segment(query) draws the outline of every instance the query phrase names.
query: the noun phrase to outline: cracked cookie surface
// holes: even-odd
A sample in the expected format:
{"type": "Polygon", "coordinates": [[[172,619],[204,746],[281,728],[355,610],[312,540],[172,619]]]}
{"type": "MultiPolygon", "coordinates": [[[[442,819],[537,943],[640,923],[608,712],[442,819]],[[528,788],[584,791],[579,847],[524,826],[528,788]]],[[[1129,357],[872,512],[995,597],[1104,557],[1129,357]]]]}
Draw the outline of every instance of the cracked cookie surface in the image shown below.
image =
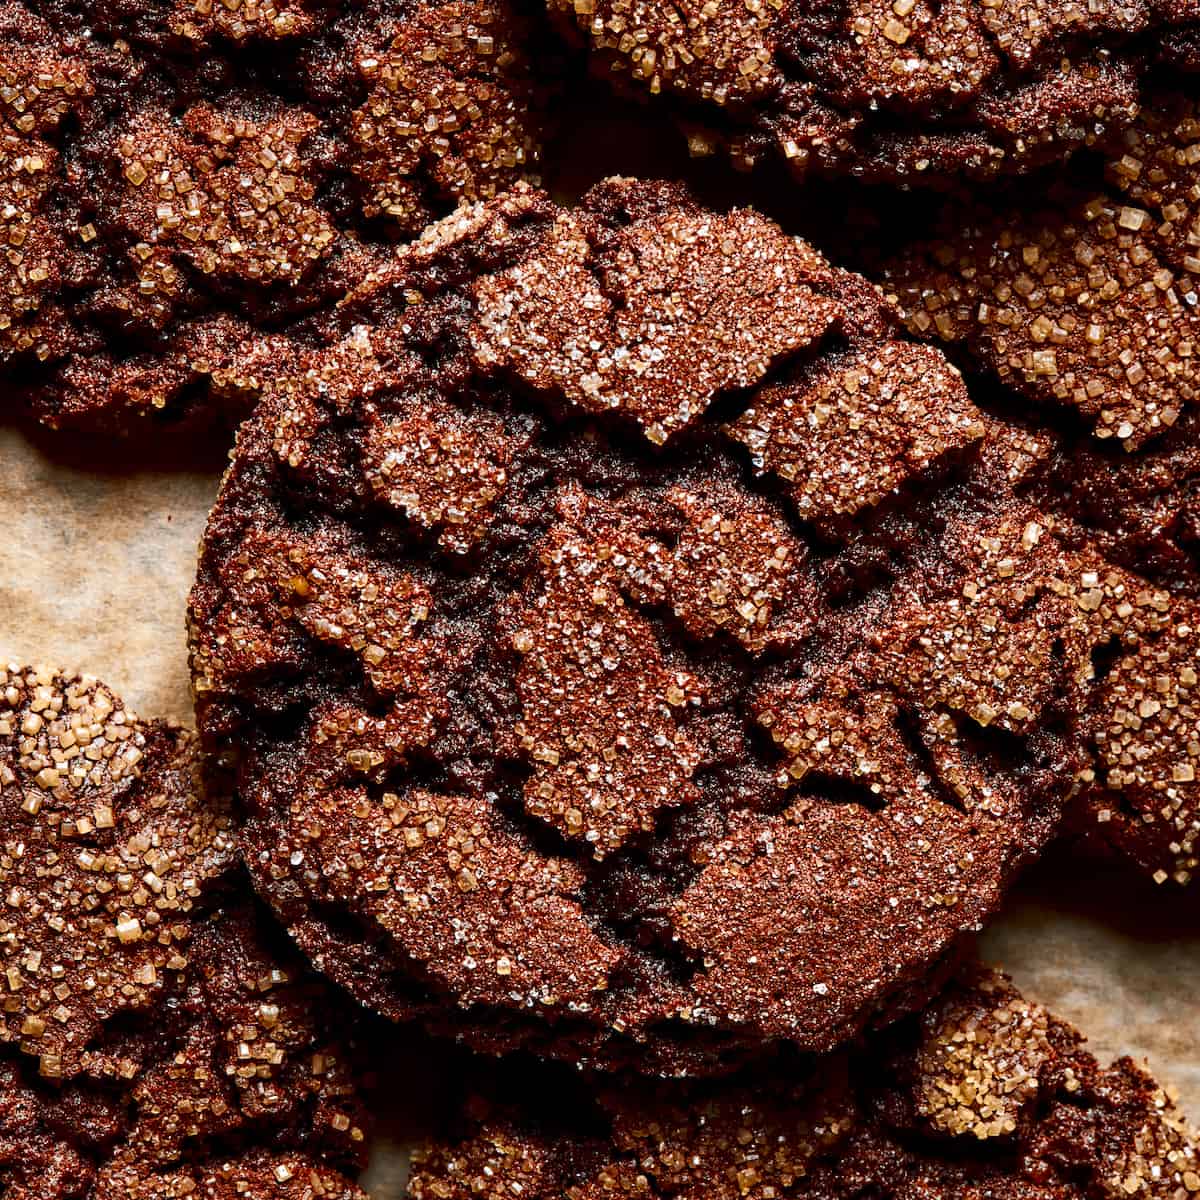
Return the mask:
{"type": "Polygon", "coordinates": [[[1128,1058],[1102,1068],[1074,1028],[1021,996],[998,974],[977,969],[963,974],[919,1019],[908,1020],[853,1054],[837,1054],[809,1072],[750,1075],[713,1089],[698,1084],[646,1086],[599,1094],[589,1117],[550,1114],[536,1095],[523,1112],[505,1097],[495,1104],[479,1097],[457,1121],[459,1133],[418,1152],[407,1194],[414,1200],[525,1196],[534,1200],[678,1197],[841,1200],[867,1195],[886,1200],[976,1198],[1055,1200],[1129,1196],[1168,1200],[1192,1193],[1200,1182],[1197,1138],[1164,1091],[1128,1058]]]}
{"type": "Polygon", "coordinates": [[[1200,400],[1193,367],[1200,328],[1200,261],[1195,252],[1196,198],[1200,184],[1200,120],[1195,103],[1182,94],[1156,95],[1129,129],[1105,140],[1097,160],[1064,177],[1037,181],[1035,196],[1000,190],[983,204],[952,198],[933,217],[934,232],[891,250],[878,271],[912,334],[951,347],[981,378],[1004,385],[1009,410],[1020,407],[1060,432],[1040,449],[1030,475],[1031,494],[1058,513],[1060,534],[1076,545],[1089,544],[1170,594],[1161,601],[1167,619],[1161,640],[1112,648],[1096,711],[1084,718],[1095,757],[1085,776],[1084,826],[1133,855],[1157,879],[1187,881],[1195,871],[1200,840],[1195,632],[1200,583],[1200,400]]]}
{"type": "Polygon", "coordinates": [[[654,0],[548,0],[548,7],[568,36],[589,46],[594,72],[634,96],[647,97],[687,128],[693,153],[709,153],[722,146],[742,168],[768,158],[782,161],[797,176],[819,171],[911,185],[964,176],[979,178],[1024,171],[1043,162],[1061,160],[1105,132],[1126,127],[1138,112],[1139,80],[1171,67],[1193,69],[1197,9],[1189,0],[1074,2],[953,0],[853,0],[849,3],[721,0],[679,6],[654,0]]]}
{"type": "Polygon", "coordinates": [[[1197,191],[1200,186],[1200,118],[1195,103],[1180,96],[1158,95],[1126,132],[1103,141],[1103,172],[1038,182],[1032,204],[1028,188],[1020,196],[1002,191],[984,201],[953,200],[938,214],[935,236],[895,250],[881,271],[914,334],[961,347],[986,371],[1039,406],[1073,408],[1101,440],[1112,439],[1131,451],[1165,432],[1200,401],[1193,362],[1200,339],[1200,257],[1196,252],[1197,191]]]}
{"type": "MultiPolygon", "coordinates": [[[[342,332],[269,390],[241,439],[208,528],[191,608],[192,661],[202,736],[237,769],[246,861],[262,892],[320,968],[391,1017],[417,1016],[492,1050],[520,1044],[598,1064],[672,1073],[720,1071],[777,1040],[817,1051],[918,1004],[999,900],[1016,870],[1054,834],[1096,761],[1077,714],[1121,709],[1137,671],[1118,672],[1102,705],[1096,663],[1113,643],[1162,655],[1179,623],[1177,597],[1113,561],[1024,487],[1053,446],[976,408],[959,373],[935,351],[910,344],[880,294],[749,210],[710,214],[673,186],[608,180],[568,212],[527,188],[442,221],[342,304],[342,332]]],[[[1164,722],[1146,735],[1168,758],[1181,748],[1181,721],[1164,722]]],[[[1108,773],[1105,802],[1145,784],[1108,773]]]]}
{"type": "Polygon", "coordinates": [[[212,3],[78,5],[69,0],[8,0],[0,9],[2,200],[6,253],[0,285],[0,367],[9,383],[10,403],[52,426],[123,432],[178,423],[233,421],[249,409],[266,381],[314,339],[336,300],[405,238],[464,201],[482,199],[537,173],[549,91],[557,74],[550,54],[532,71],[547,42],[537,17],[507,3],[418,2],[361,6],[320,1],[212,3]]]}
{"type": "Polygon", "coordinates": [[[10,665],[0,672],[0,798],[7,830],[0,865],[6,902],[2,962],[6,994],[0,1038],[0,1183],[6,1196],[43,1200],[114,1200],[132,1197],[328,1197],[363,1200],[347,1174],[362,1166],[365,1121],[348,1040],[349,1009],[318,981],[251,899],[237,862],[229,813],[204,797],[196,737],[167,723],[141,720],[96,679],[10,665]]]}

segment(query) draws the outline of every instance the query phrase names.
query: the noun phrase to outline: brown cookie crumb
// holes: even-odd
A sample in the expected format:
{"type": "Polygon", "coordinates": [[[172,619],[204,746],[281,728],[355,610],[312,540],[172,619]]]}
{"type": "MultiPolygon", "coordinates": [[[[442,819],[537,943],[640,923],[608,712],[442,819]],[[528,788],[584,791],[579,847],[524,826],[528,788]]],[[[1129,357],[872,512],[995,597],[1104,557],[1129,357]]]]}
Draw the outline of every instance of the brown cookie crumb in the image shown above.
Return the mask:
{"type": "Polygon", "coordinates": [[[320,126],[316,117],[301,110],[281,110],[266,121],[257,121],[199,105],[187,111],[179,122],[164,112],[139,114],[132,128],[115,142],[116,168],[127,184],[114,216],[136,241],[131,252],[140,262],[138,292],[142,297],[152,292],[146,273],[157,262],[158,284],[169,293],[175,277],[171,259],[180,254],[196,272],[253,283],[298,282],[330,251],[336,234],[328,219],[312,205],[316,188],[310,168],[298,150],[320,126]]]}
{"type": "Polygon", "coordinates": [[[983,434],[983,426],[956,370],[939,355],[930,355],[924,348],[895,342],[821,365],[807,379],[762,390],[757,402],[746,410],[732,426],[731,433],[752,452],[755,468],[784,480],[798,512],[807,519],[818,520],[852,513],[879,503],[887,494],[983,434]],[[867,429],[870,436],[854,436],[867,429]]]}
{"type": "Polygon", "coordinates": [[[85,65],[64,52],[47,24],[35,19],[16,4],[0,7],[0,78],[3,88],[0,131],[0,229],[6,249],[3,282],[0,292],[0,362],[25,354],[42,361],[58,350],[67,335],[64,315],[53,296],[63,281],[64,267],[78,243],[68,239],[49,211],[61,167],[60,153],[48,140],[65,117],[78,116],[93,94],[93,84],[85,65]]]}
{"type": "Polygon", "coordinates": [[[673,711],[700,703],[705,685],[688,671],[670,671],[663,662],[652,627],[621,596],[618,577],[605,570],[601,549],[573,532],[568,525],[550,530],[540,554],[543,589],[512,617],[511,645],[521,657],[514,679],[523,714],[511,733],[534,766],[524,791],[526,811],[591,844],[598,856],[616,849],[635,832],[653,830],[655,815],[664,807],[694,802],[697,794],[690,780],[701,754],[678,725],[673,711]]]}
{"type": "Polygon", "coordinates": [[[237,44],[259,39],[286,39],[313,33],[326,5],[305,0],[250,0],[233,6],[212,0],[176,0],[166,22],[166,27],[171,35],[199,45],[209,45],[218,38],[227,38],[237,44]]]}
{"type": "Polygon", "coordinates": [[[364,451],[365,468],[372,488],[387,503],[428,529],[439,531],[439,546],[465,554],[484,529],[495,502],[502,493],[507,480],[506,469],[515,448],[506,438],[499,420],[468,421],[459,409],[436,401],[430,408],[381,422],[370,431],[364,451]]]}
{"type": "Polygon", "coordinates": [[[1,1037],[37,1057],[43,1077],[67,1079],[90,1067],[87,1049],[103,1026],[121,1013],[152,1008],[170,988],[171,978],[185,969],[195,903],[233,863],[233,838],[229,814],[199,804],[194,743],[186,734],[161,724],[139,722],[99,682],[18,668],[0,670],[0,776],[9,833],[0,886],[21,933],[3,957],[7,989],[1,1037]]]}
{"type": "Polygon", "coordinates": [[[1039,1098],[1042,1078],[1059,1049],[1051,1041],[1053,1016],[1002,985],[987,981],[983,995],[988,1006],[980,1008],[980,995],[954,996],[936,1007],[925,1021],[925,1037],[919,1045],[914,1065],[913,1111],[918,1118],[938,1133],[954,1136],[972,1135],[981,1141],[1010,1138],[1039,1098]]]}

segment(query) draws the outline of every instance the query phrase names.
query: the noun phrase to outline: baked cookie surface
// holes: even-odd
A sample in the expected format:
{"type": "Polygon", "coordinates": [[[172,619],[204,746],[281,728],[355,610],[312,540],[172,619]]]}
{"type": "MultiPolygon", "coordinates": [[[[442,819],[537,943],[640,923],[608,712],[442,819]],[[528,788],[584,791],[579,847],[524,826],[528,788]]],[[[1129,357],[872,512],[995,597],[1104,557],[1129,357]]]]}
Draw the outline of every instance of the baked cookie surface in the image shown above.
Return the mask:
{"type": "Polygon", "coordinates": [[[961,977],[918,1019],[907,1021],[864,1051],[823,1060],[806,1080],[767,1074],[709,1089],[696,1085],[666,1085],[601,1094],[591,1116],[538,1122],[531,1112],[479,1101],[457,1137],[427,1147],[416,1159],[408,1193],[415,1200],[523,1196],[538,1200],[590,1200],[594,1197],[819,1198],[1064,1200],[1129,1196],[1170,1199],[1195,1191],[1199,1150],[1195,1136],[1159,1085],[1127,1058],[1101,1068],[1076,1030],[1018,994],[1000,975],[974,971],[961,977]]]}
{"type": "Polygon", "coordinates": [[[260,388],[318,328],[328,307],[399,240],[456,207],[536,174],[547,97],[555,72],[549,57],[531,72],[541,44],[537,24],[505,1],[351,5],[291,2],[104,4],[7,0],[0,8],[0,118],[5,255],[0,293],[0,363],[15,403],[49,425],[125,432],[149,416],[163,422],[234,420],[250,407],[260,388]]]}
{"type": "Polygon", "coordinates": [[[694,154],[726,149],[743,168],[765,159],[782,160],[794,174],[823,173],[914,185],[959,177],[986,178],[1064,159],[1099,136],[1125,127],[1138,112],[1140,83],[1170,70],[1195,70],[1198,9],[1188,0],[1076,3],[893,0],[745,3],[735,0],[679,5],[650,0],[548,0],[548,8],[571,38],[589,46],[595,73],[625,92],[650,99],[687,129],[694,154]]]}
{"type": "Polygon", "coordinates": [[[142,721],[95,679],[11,665],[0,672],[0,798],[6,832],[0,867],[6,903],[1,961],[6,995],[0,1029],[0,1187],[15,1200],[107,1200],[172,1197],[363,1200],[349,1177],[363,1164],[366,1124],[350,1047],[351,1007],[317,979],[254,903],[236,863],[228,813],[203,798],[195,736],[163,722],[142,721]]]}
{"type": "Polygon", "coordinates": [[[1086,169],[1018,190],[998,190],[985,201],[953,199],[937,210],[931,236],[894,247],[878,273],[913,335],[950,347],[984,379],[995,381],[1059,435],[1031,476],[1031,493],[1058,512],[1060,535],[1077,544],[1089,543],[1167,592],[1171,617],[1160,640],[1115,655],[1088,735],[1096,751],[1095,778],[1083,797],[1088,826],[1136,857],[1157,879],[1187,879],[1196,869],[1200,838],[1200,704],[1196,693],[1200,586],[1200,397],[1194,363],[1200,340],[1200,262],[1194,246],[1200,210],[1200,114],[1194,101],[1180,94],[1159,94],[1124,134],[1107,140],[1102,157],[1086,169]]]}
{"type": "Polygon", "coordinates": [[[671,186],[611,180],[568,211],[525,189],[442,222],[345,301],[344,333],[270,390],[241,437],[206,535],[192,606],[193,667],[202,737],[238,767],[245,859],[263,893],[316,964],[369,1004],[394,1017],[418,1015],[494,1050],[520,1043],[589,1063],[671,1073],[720,1071],[777,1040],[818,1051],[921,1003],[1021,865],[1051,837],[1093,763],[1077,722],[1098,694],[1093,656],[1113,644],[1154,645],[1179,616],[1170,599],[1089,544],[1059,538],[1056,520],[1022,492],[1045,441],[976,407],[959,373],[935,350],[908,342],[880,294],[749,210],[714,214],[671,186]]]}

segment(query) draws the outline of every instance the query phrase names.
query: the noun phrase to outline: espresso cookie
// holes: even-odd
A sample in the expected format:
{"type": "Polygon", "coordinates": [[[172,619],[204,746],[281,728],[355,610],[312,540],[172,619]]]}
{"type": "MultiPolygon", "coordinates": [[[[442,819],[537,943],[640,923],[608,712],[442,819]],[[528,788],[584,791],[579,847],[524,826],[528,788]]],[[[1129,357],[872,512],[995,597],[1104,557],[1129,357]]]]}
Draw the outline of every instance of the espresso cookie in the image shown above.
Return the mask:
{"type": "Polygon", "coordinates": [[[964,175],[978,178],[1027,170],[1038,163],[1061,160],[1105,131],[1122,129],[1138,112],[1140,76],[1161,73],[1164,58],[1175,67],[1192,68],[1197,14],[1193,5],[1170,0],[1131,4],[1105,2],[1082,7],[1066,3],[940,4],[919,0],[858,0],[851,4],[784,2],[748,5],[724,0],[685,9],[655,0],[548,0],[548,7],[568,34],[590,47],[595,71],[635,95],[651,97],[688,127],[693,154],[725,147],[742,168],[766,158],[782,160],[795,173],[822,172],[914,185],[964,175]]]}
{"type": "Polygon", "coordinates": [[[362,1166],[365,1126],[348,1046],[349,1008],[316,979],[254,905],[237,869],[228,813],[203,798],[195,737],[163,722],[142,722],[97,680],[11,665],[0,672],[0,796],[6,833],[0,868],[6,909],[0,967],[6,982],[0,1035],[0,1185],[6,1197],[46,1200],[127,1200],[131,1197],[339,1197],[358,1200],[362,1195],[341,1172],[362,1166]]]}
{"type": "Polygon", "coordinates": [[[495,1050],[522,1043],[589,1062],[667,1072],[718,1070],[776,1040],[819,1051],[920,1003],[967,935],[992,913],[1015,870],[1045,843],[1093,762],[1076,723],[1097,697],[1093,654],[1114,642],[1156,645],[1175,614],[1163,594],[1087,545],[1060,540],[1054,519],[1020,494],[1046,444],[976,408],[958,372],[935,350],[908,342],[877,292],[752,212],[710,213],[672,186],[609,180],[568,211],[527,189],[441,222],[344,304],[345,334],[271,389],[241,437],[206,534],[192,605],[193,668],[202,737],[238,769],[245,858],[262,891],[314,962],[368,1003],[396,1018],[419,1014],[495,1050]]]}
{"type": "Polygon", "coordinates": [[[545,100],[556,70],[548,53],[536,81],[531,66],[544,41],[537,20],[506,3],[449,1],[367,6],[257,2],[75,5],[66,0],[7,0],[0,8],[0,75],[3,79],[5,281],[0,302],[0,368],[10,377],[13,397],[50,425],[125,430],[140,417],[235,419],[250,406],[267,378],[293,361],[294,347],[314,338],[327,308],[403,239],[463,201],[487,197],[538,170],[545,100]]]}
{"type": "Polygon", "coordinates": [[[957,981],[927,1013],[860,1053],[825,1061],[806,1081],[770,1075],[748,1078],[714,1090],[697,1084],[603,1094],[591,1119],[573,1128],[561,1114],[551,1123],[479,1102],[463,1135],[426,1148],[417,1158],[407,1193],[413,1200],[522,1197],[532,1200],[677,1196],[730,1200],[802,1197],[823,1200],[986,1197],[1056,1200],[1127,1196],[1172,1199],[1193,1193],[1200,1178],[1200,1146],[1162,1088],[1128,1058],[1102,1068],[1073,1028],[1019,995],[1000,975],[976,971],[957,981]]]}

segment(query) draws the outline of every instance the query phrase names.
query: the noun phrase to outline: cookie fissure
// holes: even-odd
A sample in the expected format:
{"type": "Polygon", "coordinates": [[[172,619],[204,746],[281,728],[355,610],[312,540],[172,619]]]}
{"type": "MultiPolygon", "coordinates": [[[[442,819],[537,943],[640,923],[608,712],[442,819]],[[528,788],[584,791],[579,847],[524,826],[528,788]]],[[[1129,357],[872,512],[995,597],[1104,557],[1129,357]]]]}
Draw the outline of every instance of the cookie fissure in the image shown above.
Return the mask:
{"type": "MultiPolygon", "coordinates": [[[[1123,451],[1106,451],[1113,442],[1101,443],[1099,449],[1081,446],[1072,453],[1079,465],[1078,475],[1063,490],[1062,508],[1066,517],[1078,526],[1078,536],[1092,540],[1113,560],[1142,573],[1175,594],[1193,597],[1200,595],[1200,529],[1194,514],[1200,511],[1200,443],[1197,439],[1200,410],[1185,411],[1172,431],[1140,454],[1135,464],[1123,451]]],[[[1060,453],[1045,462],[1034,487],[1045,493],[1062,474],[1060,453]]]]}

